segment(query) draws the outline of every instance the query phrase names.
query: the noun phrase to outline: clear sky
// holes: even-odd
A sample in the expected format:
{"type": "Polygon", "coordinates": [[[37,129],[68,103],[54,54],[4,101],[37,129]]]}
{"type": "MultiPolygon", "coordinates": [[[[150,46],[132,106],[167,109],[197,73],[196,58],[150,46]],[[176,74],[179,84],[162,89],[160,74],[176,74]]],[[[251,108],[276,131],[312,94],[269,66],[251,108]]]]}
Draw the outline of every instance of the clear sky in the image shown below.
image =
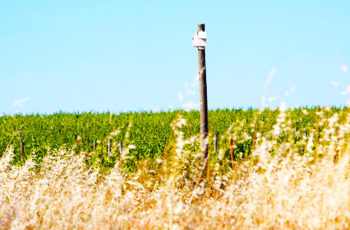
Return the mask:
{"type": "Polygon", "coordinates": [[[197,59],[197,50],[192,47],[191,37],[196,30],[198,22],[205,22],[208,39],[206,51],[209,109],[220,108],[278,106],[283,100],[289,107],[308,105],[345,105],[350,97],[350,1],[335,0],[251,1],[190,0],[164,1],[111,1],[67,0],[47,1],[39,0],[23,1],[0,0],[0,114],[27,113],[38,113],[98,111],[109,111],[113,112],[189,108],[198,108],[197,59]]]}

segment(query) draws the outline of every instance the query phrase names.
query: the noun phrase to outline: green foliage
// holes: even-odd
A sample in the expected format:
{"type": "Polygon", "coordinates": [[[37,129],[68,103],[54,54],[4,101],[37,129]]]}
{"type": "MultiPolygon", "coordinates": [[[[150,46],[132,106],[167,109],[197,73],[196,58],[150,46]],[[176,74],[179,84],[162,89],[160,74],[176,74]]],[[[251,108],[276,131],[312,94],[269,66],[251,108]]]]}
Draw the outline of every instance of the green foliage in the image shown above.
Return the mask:
{"type": "MultiPolygon", "coordinates": [[[[129,120],[130,114],[112,115],[108,113],[100,114],[87,113],[81,114],[71,114],[60,113],[51,115],[26,115],[4,116],[0,118],[0,130],[1,134],[0,143],[0,151],[2,155],[8,146],[13,145],[14,149],[14,158],[12,163],[22,165],[27,158],[33,156],[39,164],[48,151],[63,149],[69,151],[73,150],[77,152],[93,152],[94,142],[98,147],[105,140],[114,129],[120,128],[122,131],[113,139],[120,140],[125,125],[129,120]],[[20,150],[20,139],[24,144],[24,150],[22,154],[20,150]]],[[[103,153],[104,147],[98,149],[103,153]]]]}
{"type": "Polygon", "coordinates": [[[163,155],[165,149],[174,139],[174,135],[171,129],[171,122],[175,119],[176,113],[149,113],[146,112],[142,113],[122,113],[117,115],[108,113],[93,113],[71,114],[61,113],[50,115],[26,115],[4,116],[0,117],[0,157],[8,147],[12,145],[14,149],[14,156],[11,163],[18,165],[22,165],[28,158],[32,157],[39,164],[48,152],[62,150],[69,151],[73,151],[77,153],[89,153],[85,163],[93,167],[108,168],[113,167],[117,159],[120,158],[120,153],[119,143],[123,142],[125,149],[130,145],[134,145],[136,149],[130,149],[128,157],[125,163],[126,167],[131,171],[135,171],[135,165],[131,161],[143,159],[153,159],[163,155]],[[111,155],[108,156],[107,144],[109,139],[111,139],[111,155]],[[24,142],[24,150],[21,154],[20,141],[24,142]],[[128,131],[129,137],[125,138],[128,131]]]}
{"type": "MultiPolygon", "coordinates": [[[[0,158],[11,145],[14,151],[12,163],[21,166],[28,158],[32,158],[39,164],[48,153],[64,150],[86,155],[86,162],[88,166],[98,168],[104,171],[114,166],[114,165],[120,159],[125,171],[130,172],[137,170],[139,161],[147,160],[149,167],[156,167],[155,159],[163,159],[174,150],[175,136],[171,126],[177,116],[181,115],[187,122],[181,129],[185,140],[197,136],[193,143],[186,144],[183,149],[194,153],[200,152],[199,138],[200,132],[200,113],[196,111],[187,112],[183,111],[170,112],[150,113],[149,112],[112,114],[108,113],[78,113],[74,114],[60,113],[49,115],[28,115],[0,116],[0,158]],[[121,158],[119,143],[123,142],[124,150],[129,150],[121,158]],[[109,138],[111,142],[111,151],[108,155],[107,145],[109,138]],[[23,153],[21,151],[20,144],[21,140],[24,144],[23,153]]],[[[209,111],[209,144],[210,160],[215,163],[220,163],[220,167],[230,166],[229,138],[232,139],[234,156],[236,160],[249,157],[254,149],[261,144],[261,136],[268,141],[275,140],[275,145],[271,151],[272,155],[279,146],[287,143],[291,144],[296,153],[305,154],[307,144],[306,139],[312,135],[315,146],[322,140],[322,131],[329,126],[328,119],[337,114],[337,123],[345,124],[349,112],[347,108],[338,108],[334,107],[327,109],[319,107],[307,108],[288,109],[285,113],[285,124],[290,128],[283,130],[276,138],[272,131],[281,111],[268,109],[263,110],[251,109],[245,110],[241,109],[209,111]],[[214,134],[218,134],[217,151],[214,151],[214,134]],[[224,154],[222,160],[218,160],[220,154],[224,154]]]]}

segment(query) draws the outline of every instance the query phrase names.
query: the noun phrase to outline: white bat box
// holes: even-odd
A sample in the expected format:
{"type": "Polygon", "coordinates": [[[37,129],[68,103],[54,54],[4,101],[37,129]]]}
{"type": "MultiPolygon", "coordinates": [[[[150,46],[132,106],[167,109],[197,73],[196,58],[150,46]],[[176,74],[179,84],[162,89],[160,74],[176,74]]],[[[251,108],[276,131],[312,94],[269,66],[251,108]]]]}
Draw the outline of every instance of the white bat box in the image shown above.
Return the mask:
{"type": "Polygon", "coordinates": [[[206,45],[206,38],[207,40],[206,32],[202,31],[199,31],[194,34],[192,38],[192,42],[193,46],[198,48],[199,49],[204,49],[206,45]]]}

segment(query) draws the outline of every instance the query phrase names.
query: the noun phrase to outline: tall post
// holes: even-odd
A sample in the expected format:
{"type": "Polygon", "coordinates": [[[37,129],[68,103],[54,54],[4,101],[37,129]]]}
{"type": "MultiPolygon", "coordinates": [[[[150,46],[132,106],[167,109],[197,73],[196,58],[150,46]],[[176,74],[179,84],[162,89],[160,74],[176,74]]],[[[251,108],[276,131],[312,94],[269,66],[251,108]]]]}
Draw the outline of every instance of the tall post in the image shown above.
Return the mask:
{"type": "MultiPolygon", "coordinates": [[[[198,51],[199,71],[199,77],[200,99],[200,110],[201,132],[201,150],[204,155],[205,160],[208,156],[208,113],[207,92],[206,71],[205,47],[206,46],[200,46],[202,47],[198,47],[198,51]]],[[[205,24],[198,24],[198,32],[205,32],[205,24]]]]}

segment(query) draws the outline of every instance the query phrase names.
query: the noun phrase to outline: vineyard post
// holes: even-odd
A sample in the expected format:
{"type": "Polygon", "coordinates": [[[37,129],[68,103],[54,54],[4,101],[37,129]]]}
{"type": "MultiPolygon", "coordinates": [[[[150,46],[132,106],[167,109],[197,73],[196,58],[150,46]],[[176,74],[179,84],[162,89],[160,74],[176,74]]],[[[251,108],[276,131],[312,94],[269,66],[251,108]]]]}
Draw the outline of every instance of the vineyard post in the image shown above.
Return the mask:
{"type": "Polygon", "coordinates": [[[108,143],[107,150],[109,157],[111,154],[111,143],[112,139],[111,136],[108,140],[108,143]]]}
{"type": "Polygon", "coordinates": [[[102,145],[102,155],[104,155],[104,149],[105,145],[104,147],[105,143],[105,140],[103,138],[102,145]]]}
{"type": "Polygon", "coordinates": [[[217,145],[218,137],[218,133],[215,133],[214,138],[214,152],[218,151],[217,150],[217,145]]]}
{"type": "Polygon", "coordinates": [[[200,99],[200,111],[201,131],[201,150],[204,155],[204,158],[207,159],[208,155],[208,110],[207,93],[206,70],[205,50],[206,42],[205,24],[198,24],[198,29],[197,33],[193,36],[193,46],[197,47],[198,51],[199,73],[199,77],[200,99]]]}
{"type": "Polygon", "coordinates": [[[93,143],[93,148],[94,152],[96,150],[96,146],[97,144],[95,140],[93,143]]]}
{"type": "Polygon", "coordinates": [[[234,169],[234,161],[233,146],[232,137],[229,137],[229,146],[231,159],[232,165],[232,169],[234,169]]]}
{"type": "Polygon", "coordinates": [[[24,144],[21,137],[21,127],[18,132],[18,136],[20,141],[19,145],[20,143],[20,148],[21,158],[23,156],[24,150],[24,144]]]}
{"type": "Polygon", "coordinates": [[[22,140],[20,140],[20,151],[22,156],[23,156],[24,150],[24,144],[22,140]]]}
{"type": "Polygon", "coordinates": [[[120,144],[120,154],[124,153],[123,152],[123,141],[121,141],[120,144]]]}

